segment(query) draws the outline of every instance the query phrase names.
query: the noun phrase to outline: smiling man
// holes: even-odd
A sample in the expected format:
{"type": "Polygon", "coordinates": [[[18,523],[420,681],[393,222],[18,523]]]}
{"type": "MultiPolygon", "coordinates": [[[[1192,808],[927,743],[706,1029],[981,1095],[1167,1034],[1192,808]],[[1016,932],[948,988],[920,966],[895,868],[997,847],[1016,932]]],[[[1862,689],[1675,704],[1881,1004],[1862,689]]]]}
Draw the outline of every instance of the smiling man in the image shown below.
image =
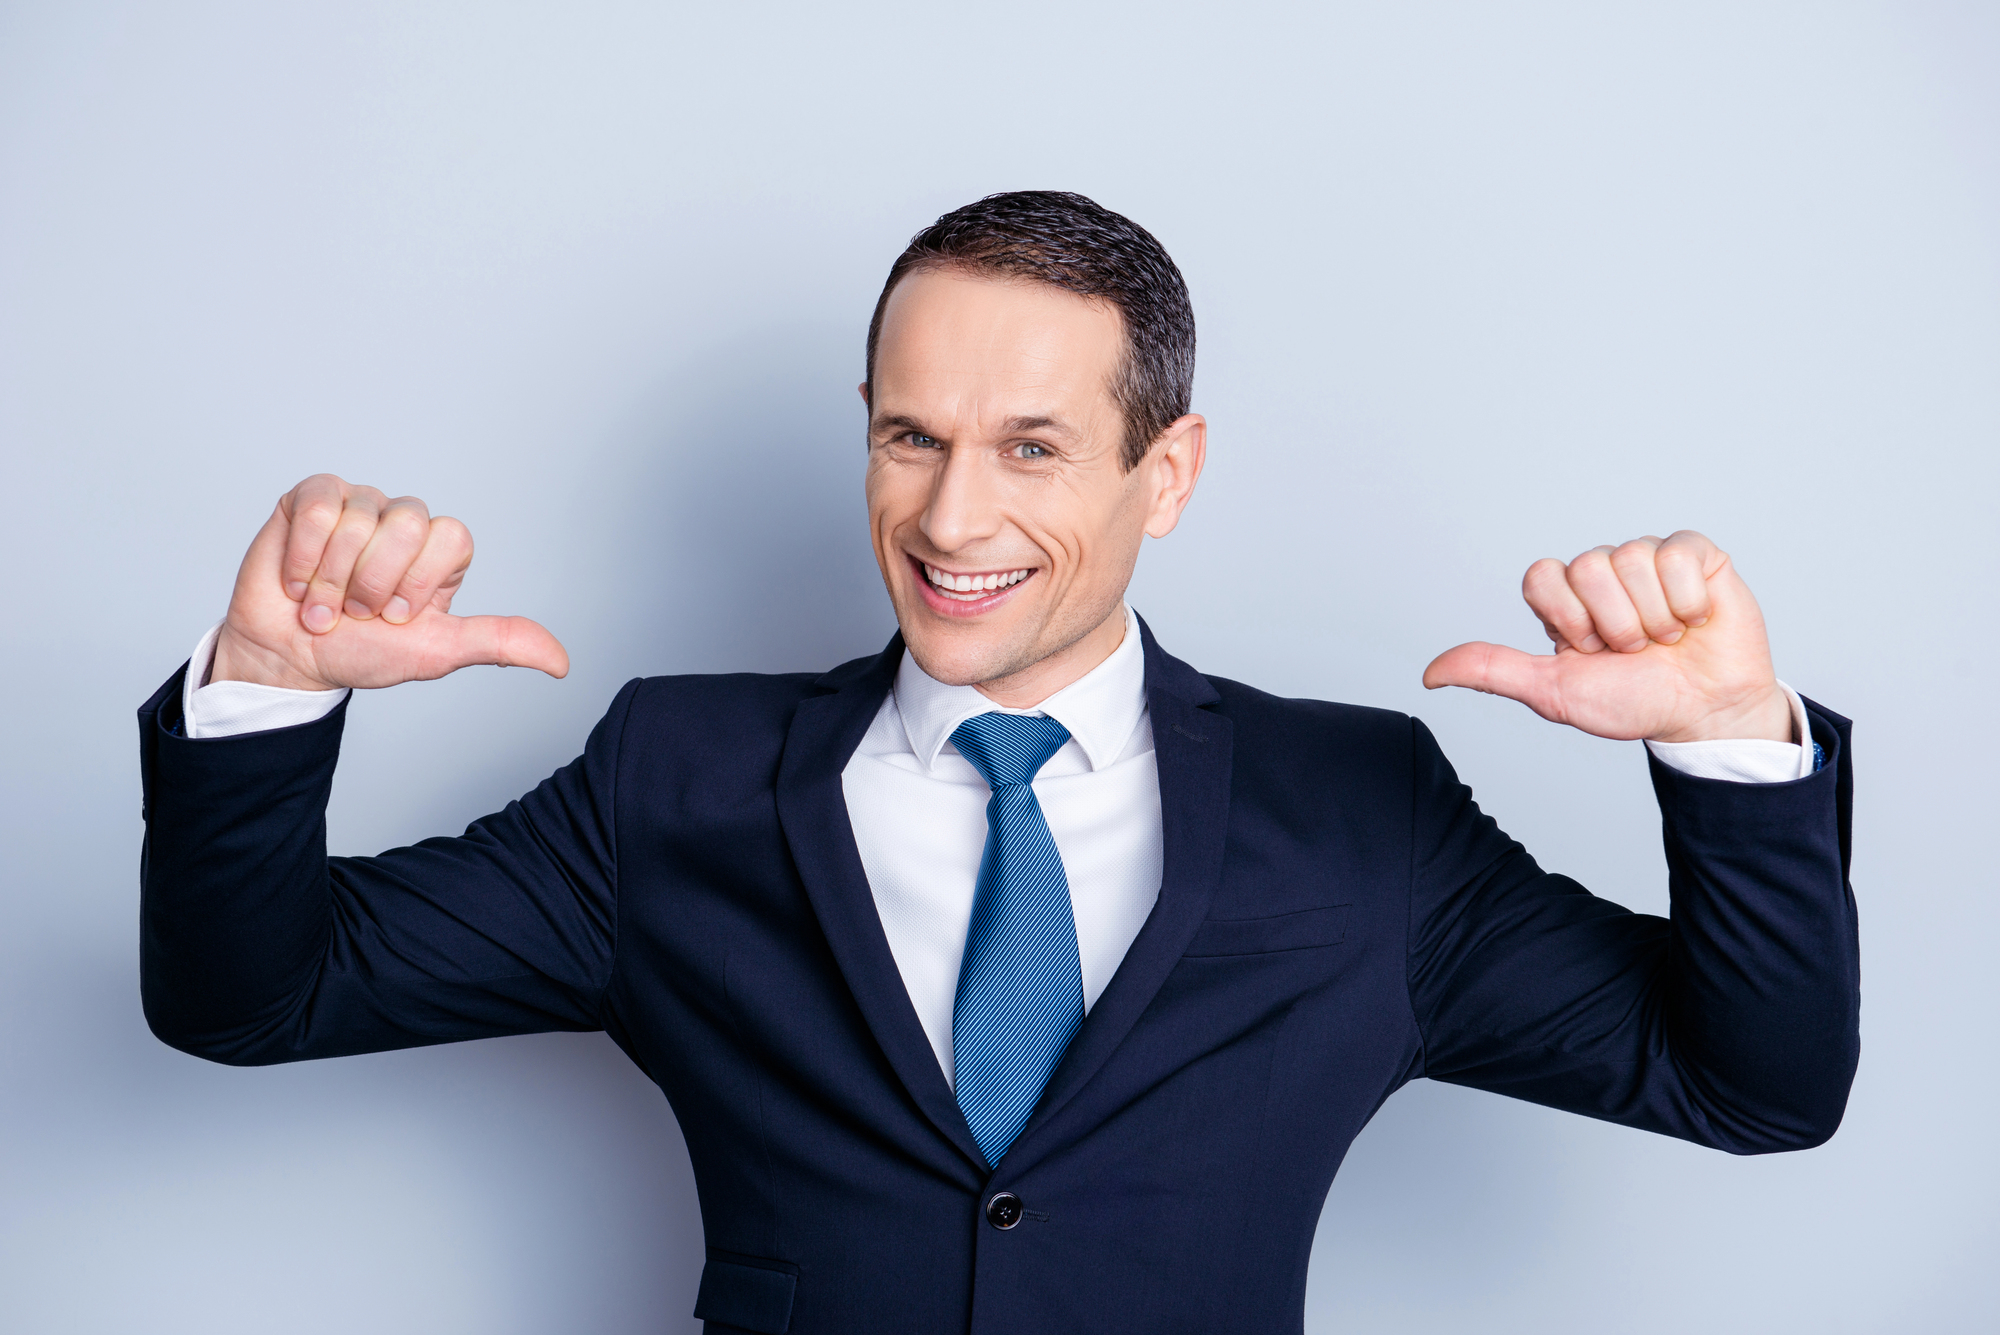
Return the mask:
{"type": "Polygon", "coordinates": [[[1857,1057],[1857,945],[1848,886],[1849,725],[1776,681],[1759,609],[1725,555],[1699,533],[1640,539],[1529,567],[1523,590],[1555,653],[1462,644],[1427,667],[1425,683],[1487,689],[1602,737],[1646,740],[1667,842],[1672,920],[1633,914],[1540,867],[1478,810],[1420,722],[1377,709],[1274,698],[1169,656],[1123,599],[1144,537],[1171,533],[1202,472],[1207,425],[1189,411],[1195,324],[1180,273],[1148,232],[1077,195],[1028,191],[980,200],[920,233],[893,267],[869,331],[867,504],[873,544],[901,631],[882,654],[815,675],[650,678],[627,684],[575,763],[465,833],[364,859],[326,856],[323,817],[349,694],[493,662],[567,672],[564,649],[533,621],[450,614],[473,553],[467,530],[417,502],[319,475],[285,495],[248,550],[225,620],[140,713],[148,824],[142,927],[143,997],[156,1034],[185,1052],[246,1066],[549,1029],[604,1029],[664,1089],[688,1140],[709,1246],[696,1312],[716,1332],[1299,1331],[1312,1230],[1345,1148],[1394,1089],[1428,1075],[1746,1154],[1809,1147],[1838,1125],[1857,1057]]]}

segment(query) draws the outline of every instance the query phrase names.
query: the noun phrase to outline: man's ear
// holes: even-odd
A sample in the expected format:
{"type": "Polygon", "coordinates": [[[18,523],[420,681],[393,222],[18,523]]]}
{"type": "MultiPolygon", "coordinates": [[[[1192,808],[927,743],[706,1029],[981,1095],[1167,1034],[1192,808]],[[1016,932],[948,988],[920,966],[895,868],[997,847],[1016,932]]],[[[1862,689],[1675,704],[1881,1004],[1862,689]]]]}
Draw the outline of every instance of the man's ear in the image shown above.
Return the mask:
{"type": "Polygon", "coordinates": [[[864,381],[857,386],[857,389],[864,402],[864,406],[870,406],[869,387],[868,382],[864,381]]]}
{"type": "Polygon", "coordinates": [[[1172,423],[1139,467],[1153,469],[1151,482],[1154,492],[1144,531],[1155,538],[1164,537],[1176,527],[1181,514],[1190,500],[1205,462],[1206,440],[1206,421],[1200,414],[1187,414],[1172,423]]]}

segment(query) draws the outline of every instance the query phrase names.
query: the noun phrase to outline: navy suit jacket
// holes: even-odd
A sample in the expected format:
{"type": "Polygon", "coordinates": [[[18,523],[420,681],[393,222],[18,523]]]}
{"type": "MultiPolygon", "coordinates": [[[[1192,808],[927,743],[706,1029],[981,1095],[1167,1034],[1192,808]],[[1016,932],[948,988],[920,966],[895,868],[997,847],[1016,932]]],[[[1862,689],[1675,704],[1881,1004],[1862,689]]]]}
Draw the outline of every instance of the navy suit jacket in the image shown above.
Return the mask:
{"type": "Polygon", "coordinates": [[[1349,1143],[1393,1090],[1419,1076],[1466,1084],[1744,1154],[1814,1146],[1837,1128],[1857,1059],[1858,952],[1847,870],[1851,782],[1846,719],[1808,706],[1827,765],[1809,779],[1758,786],[1701,780],[1652,763],[1670,867],[1671,919],[1634,914],[1541,867],[1477,808],[1421,722],[1387,711],[1273,697],[1174,660],[1142,629],[1166,845],[1158,903],[997,1171],[983,1161],[913,1010],[882,930],[846,816],[840,774],[890,687],[903,645],[821,675],[680,676],[628,683],[573,764],[464,833],[362,859],[326,856],[324,816],[345,717],[221,740],[178,735],[179,675],[141,711],[148,834],[143,868],[142,981],[148,1022],[167,1044],[216,1061],[256,1065],[535,1031],[604,1029],[667,1094],[689,1146],[709,1249],[696,1313],[715,1332],[1298,1332],[1310,1249],[1323,1200],[1349,1143]],[[984,1204],[1000,1190],[1019,1196],[1024,1217],[1005,1231],[985,1221],[984,1204]]]}

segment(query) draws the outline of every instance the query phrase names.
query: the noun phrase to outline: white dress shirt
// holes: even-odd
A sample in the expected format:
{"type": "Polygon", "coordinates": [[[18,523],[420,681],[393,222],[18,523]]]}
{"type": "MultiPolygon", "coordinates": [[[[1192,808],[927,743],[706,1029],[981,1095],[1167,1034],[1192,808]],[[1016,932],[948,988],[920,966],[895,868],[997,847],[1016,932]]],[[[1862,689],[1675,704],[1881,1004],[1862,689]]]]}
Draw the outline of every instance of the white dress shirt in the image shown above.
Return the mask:
{"type": "Polygon", "coordinates": [[[971,686],[947,686],[933,679],[906,652],[892,690],[842,774],[843,789],[856,843],[887,938],[907,989],[948,1080],[952,1074],[952,1026],[957,980],[987,833],[988,784],[948,739],[961,722],[986,712],[1051,716],[1072,735],[1039,772],[1032,785],[1062,860],[1075,920],[1086,1014],[1100,996],[1154,906],[1161,881],[1163,829],[1154,744],[1144,692],[1144,659],[1135,615],[1127,607],[1124,639],[1104,662],[1033,709],[1002,709],[971,686]]]}
{"type": "MultiPolygon", "coordinates": [[[[1072,735],[1044,766],[1032,785],[1060,853],[1072,896],[1086,1013],[1100,996],[1153,907],[1161,881],[1163,830],[1155,752],[1144,688],[1144,662],[1136,616],[1128,606],[1124,639],[1104,662],[1033,709],[1001,709],[971,686],[949,687],[929,677],[906,652],[889,694],[841,776],[855,841],[890,947],[910,997],[948,1081],[953,1073],[951,1031],[957,981],[987,829],[988,785],[948,740],[958,725],[976,714],[994,711],[1053,717],[1072,735]]],[[[193,738],[215,738],[312,722],[338,706],[346,690],[307,692],[236,682],[206,683],[218,626],[201,639],[191,659],[183,699],[185,732],[193,738]]],[[[1693,776],[1742,782],[1775,782],[1807,777],[1814,767],[1803,703],[1787,685],[1799,744],[1747,739],[1647,744],[1662,763],[1693,776]]]]}

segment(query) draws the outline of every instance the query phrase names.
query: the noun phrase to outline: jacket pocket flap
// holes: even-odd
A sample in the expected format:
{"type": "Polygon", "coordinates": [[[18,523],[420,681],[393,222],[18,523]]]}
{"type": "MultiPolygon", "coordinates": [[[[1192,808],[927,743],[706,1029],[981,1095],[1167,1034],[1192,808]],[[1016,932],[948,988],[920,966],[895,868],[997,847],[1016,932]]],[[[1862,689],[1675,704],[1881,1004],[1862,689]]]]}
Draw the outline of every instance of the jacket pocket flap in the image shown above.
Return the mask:
{"type": "Polygon", "coordinates": [[[1338,944],[1344,941],[1349,905],[1340,905],[1257,919],[1204,921],[1184,954],[1190,957],[1246,955],[1294,950],[1338,944]]]}
{"type": "Polygon", "coordinates": [[[710,1321],[768,1335],[783,1335],[787,1331],[796,1288],[796,1275],[782,1271],[711,1259],[704,1265],[693,1315],[698,1320],[710,1321]]]}

